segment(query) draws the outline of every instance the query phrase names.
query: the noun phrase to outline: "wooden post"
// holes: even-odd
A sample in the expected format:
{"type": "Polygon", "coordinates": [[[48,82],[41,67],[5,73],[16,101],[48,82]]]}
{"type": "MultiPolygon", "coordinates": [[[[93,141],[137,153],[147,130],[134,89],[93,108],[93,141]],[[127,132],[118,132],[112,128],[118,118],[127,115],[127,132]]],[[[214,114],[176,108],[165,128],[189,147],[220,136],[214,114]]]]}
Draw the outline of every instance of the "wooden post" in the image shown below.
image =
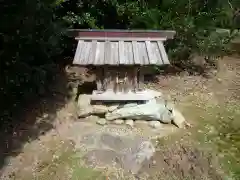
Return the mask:
{"type": "Polygon", "coordinates": [[[134,67],[133,77],[132,82],[133,91],[136,92],[138,88],[138,68],[136,67],[134,67]]]}
{"type": "Polygon", "coordinates": [[[104,67],[104,84],[103,82],[104,86],[104,90],[106,91],[109,90],[113,90],[114,88],[112,78],[113,80],[112,75],[113,77],[112,72],[112,68],[105,66],[104,67]]]}
{"type": "Polygon", "coordinates": [[[99,91],[103,91],[104,90],[103,81],[104,76],[103,73],[103,68],[101,67],[97,67],[96,70],[96,76],[97,90],[99,91]]]}
{"type": "Polygon", "coordinates": [[[139,67],[138,74],[138,90],[143,90],[144,88],[144,74],[141,67],[140,69],[139,67]]]}
{"type": "Polygon", "coordinates": [[[131,83],[131,76],[130,72],[128,68],[127,67],[124,73],[124,92],[127,93],[131,90],[131,85],[130,87],[131,83]]]}

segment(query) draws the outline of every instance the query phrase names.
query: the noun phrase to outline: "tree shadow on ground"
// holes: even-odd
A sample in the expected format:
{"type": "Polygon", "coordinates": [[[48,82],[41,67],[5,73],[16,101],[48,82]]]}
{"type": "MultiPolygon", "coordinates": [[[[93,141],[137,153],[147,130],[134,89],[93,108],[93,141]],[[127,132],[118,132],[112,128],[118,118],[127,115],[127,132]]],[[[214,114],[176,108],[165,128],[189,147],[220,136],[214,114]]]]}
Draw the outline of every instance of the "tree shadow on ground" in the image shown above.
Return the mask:
{"type": "Polygon", "coordinates": [[[55,82],[52,82],[49,86],[48,91],[42,95],[38,95],[34,98],[18,107],[16,111],[11,112],[11,117],[6,117],[4,122],[7,122],[0,127],[0,141],[1,145],[0,150],[0,169],[7,165],[8,157],[13,157],[18,155],[21,151],[25,143],[30,142],[37,139],[42,135],[54,128],[54,124],[53,123],[57,115],[58,110],[64,107],[69,98],[69,91],[67,88],[68,79],[63,67],[59,67],[55,82]]]}

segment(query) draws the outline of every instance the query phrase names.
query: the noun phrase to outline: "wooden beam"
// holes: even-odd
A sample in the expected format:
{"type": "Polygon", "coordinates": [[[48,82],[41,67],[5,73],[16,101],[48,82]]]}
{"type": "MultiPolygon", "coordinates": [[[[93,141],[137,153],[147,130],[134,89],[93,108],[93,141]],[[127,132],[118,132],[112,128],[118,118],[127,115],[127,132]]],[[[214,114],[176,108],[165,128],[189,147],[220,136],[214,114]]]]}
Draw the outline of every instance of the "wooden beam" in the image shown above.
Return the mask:
{"type": "Polygon", "coordinates": [[[77,40],[87,40],[104,41],[137,41],[141,42],[141,41],[143,42],[147,40],[150,41],[165,41],[168,39],[165,37],[99,37],[83,36],[78,36],[74,38],[77,40]]]}
{"type": "Polygon", "coordinates": [[[176,33],[175,31],[169,30],[121,30],[117,29],[113,30],[107,29],[108,30],[90,29],[69,29],[67,33],[73,35],[71,36],[80,37],[120,37],[122,38],[126,37],[137,38],[141,37],[146,38],[148,37],[153,38],[159,38],[161,37],[169,39],[173,39],[176,33]]]}

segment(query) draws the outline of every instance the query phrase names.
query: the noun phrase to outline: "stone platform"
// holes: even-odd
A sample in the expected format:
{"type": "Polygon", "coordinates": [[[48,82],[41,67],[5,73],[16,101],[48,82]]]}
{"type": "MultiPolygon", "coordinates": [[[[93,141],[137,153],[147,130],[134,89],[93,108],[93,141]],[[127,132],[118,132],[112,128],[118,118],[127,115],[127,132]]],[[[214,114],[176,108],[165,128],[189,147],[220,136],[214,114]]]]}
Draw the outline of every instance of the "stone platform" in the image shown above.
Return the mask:
{"type": "Polygon", "coordinates": [[[109,91],[101,92],[97,91],[93,91],[92,95],[90,97],[92,101],[129,101],[147,101],[152,99],[157,98],[162,96],[162,94],[163,93],[152,90],[146,89],[146,90],[134,92],[129,91],[131,92],[124,93],[118,92],[116,93],[110,90],[109,91]]]}

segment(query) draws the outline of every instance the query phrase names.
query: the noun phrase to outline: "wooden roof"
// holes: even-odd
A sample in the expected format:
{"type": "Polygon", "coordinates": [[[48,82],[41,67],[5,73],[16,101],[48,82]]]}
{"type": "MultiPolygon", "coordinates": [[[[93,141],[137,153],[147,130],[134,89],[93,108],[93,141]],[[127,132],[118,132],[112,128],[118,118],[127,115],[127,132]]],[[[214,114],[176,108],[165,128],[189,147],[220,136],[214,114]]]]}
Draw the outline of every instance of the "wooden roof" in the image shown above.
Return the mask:
{"type": "Polygon", "coordinates": [[[77,41],[78,39],[78,44],[74,59],[73,64],[82,65],[158,65],[169,64],[168,56],[167,55],[163,43],[167,39],[173,39],[175,32],[173,31],[143,31],[139,30],[135,31],[125,30],[79,30],[75,30],[77,41]]]}

